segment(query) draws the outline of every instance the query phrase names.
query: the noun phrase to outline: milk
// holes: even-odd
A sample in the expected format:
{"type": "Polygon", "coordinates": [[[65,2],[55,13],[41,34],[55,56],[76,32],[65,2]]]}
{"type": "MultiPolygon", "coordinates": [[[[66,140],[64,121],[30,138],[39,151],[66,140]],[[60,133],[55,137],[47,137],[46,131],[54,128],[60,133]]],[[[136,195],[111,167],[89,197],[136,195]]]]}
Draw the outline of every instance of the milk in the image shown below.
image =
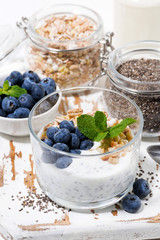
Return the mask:
{"type": "Polygon", "coordinates": [[[114,31],[115,35],[114,40],[114,45],[116,48],[128,42],[140,40],[156,40],[160,41],[160,29],[159,25],[160,21],[160,0],[114,0],[114,31]]]}

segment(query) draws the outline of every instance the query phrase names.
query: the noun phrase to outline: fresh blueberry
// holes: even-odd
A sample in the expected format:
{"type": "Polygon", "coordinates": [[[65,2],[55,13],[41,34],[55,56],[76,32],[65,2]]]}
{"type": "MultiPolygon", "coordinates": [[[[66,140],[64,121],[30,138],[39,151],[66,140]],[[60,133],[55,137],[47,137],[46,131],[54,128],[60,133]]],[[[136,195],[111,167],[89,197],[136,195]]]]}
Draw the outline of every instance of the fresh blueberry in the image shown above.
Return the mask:
{"type": "Polygon", "coordinates": [[[32,108],[35,102],[34,101],[31,95],[29,94],[22,94],[18,99],[20,107],[22,107],[30,109],[32,108]]]}
{"type": "Polygon", "coordinates": [[[88,150],[92,148],[94,144],[93,141],[92,141],[88,139],[84,140],[83,140],[80,145],[80,149],[83,150],[88,150]]]}
{"type": "Polygon", "coordinates": [[[13,113],[14,111],[19,105],[18,100],[14,97],[9,96],[5,97],[2,101],[2,109],[7,113],[13,113]]]}
{"type": "Polygon", "coordinates": [[[70,157],[64,156],[59,158],[58,158],[56,162],[56,167],[62,169],[66,168],[72,163],[72,159],[70,157]]]}
{"type": "Polygon", "coordinates": [[[25,72],[24,71],[23,76],[24,80],[25,78],[29,78],[33,80],[34,82],[39,83],[40,82],[40,78],[39,78],[38,74],[30,70],[25,72]]]}
{"type": "Polygon", "coordinates": [[[79,154],[82,152],[78,149],[70,149],[70,153],[79,154]]]}
{"type": "Polygon", "coordinates": [[[55,94],[53,94],[50,98],[49,96],[48,100],[52,105],[53,107],[55,105],[59,97],[59,94],[57,93],[55,94]]]}
{"type": "Polygon", "coordinates": [[[72,149],[78,149],[80,145],[80,139],[79,138],[75,133],[71,133],[71,137],[69,142],[71,150],[72,149]]]}
{"type": "Polygon", "coordinates": [[[47,77],[43,79],[40,81],[40,83],[46,90],[46,87],[51,86],[52,86],[55,91],[56,89],[56,84],[54,80],[51,78],[47,77]]]}
{"type": "Polygon", "coordinates": [[[45,89],[45,91],[46,95],[47,95],[55,91],[54,87],[52,86],[47,86],[45,89]]]}
{"type": "Polygon", "coordinates": [[[7,115],[7,118],[16,118],[14,114],[15,113],[11,113],[7,115]]]}
{"type": "Polygon", "coordinates": [[[13,73],[12,71],[8,79],[4,79],[7,80],[10,82],[11,82],[12,87],[14,85],[16,85],[21,86],[23,83],[23,77],[21,73],[17,71],[13,71],[13,73]]]}
{"type": "Polygon", "coordinates": [[[150,192],[150,188],[148,182],[142,178],[137,180],[136,180],[133,185],[133,190],[134,194],[135,194],[141,199],[145,198],[150,192]]]}
{"type": "Polygon", "coordinates": [[[18,108],[14,111],[15,118],[27,118],[29,116],[30,110],[27,108],[20,107],[18,108]]]}
{"type": "Polygon", "coordinates": [[[66,143],[70,140],[71,134],[69,130],[64,128],[63,129],[59,129],[57,133],[55,133],[54,137],[54,141],[57,143],[66,143]]]}
{"type": "Polygon", "coordinates": [[[61,151],[69,152],[69,148],[66,144],[62,143],[55,143],[53,146],[53,148],[55,148],[61,151]]]}
{"type": "MultiPolygon", "coordinates": [[[[56,143],[53,145],[53,149],[54,148],[61,151],[68,152],[69,152],[69,148],[66,144],[62,143],[56,143]]],[[[54,151],[51,152],[53,153],[51,153],[55,160],[56,159],[60,157],[63,156],[63,155],[54,151]]]]}
{"type": "Polygon", "coordinates": [[[43,142],[52,147],[53,145],[53,141],[50,139],[45,138],[40,140],[44,141],[43,142]]]}
{"type": "Polygon", "coordinates": [[[54,141],[54,137],[55,133],[57,133],[59,129],[57,128],[59,127],[49,127],[46,132],[47,137],[53,141],[54,141]]]}
{"type": "Polygon", "coordinates": [[[72,120],[68,121],[74,126],[74,122],[72,120]]]}
{"type": "Polygon", "coordinates": [[[1,95],[0,97],[0,106],[1,108],[2,100],[1,95]]]}
{"type": "Polygon", "coordinates": [[[64,121],[61,121],[59,127],[60,125],[61,130],[63,128],[67,129],[71,132],[73,133],[75,130],[75,128],[71,122],[66,120],[62,120],[64,121]]]}
{"type": "Polygon", "coordinates": [[[37,107],[35,111],[36,113],[36,115],[44,113],[53,107],[51,106],[53,105],[49,104],[51,103],[46,100],[45,100],[41,102],[37,107]]]}
{"type": "Polygon", "coordinates": [[[140,198],[136,195],[131,194],[133,195],[131,195],[129,194],[125,196],[122,200],[122,206],[125,211],[131,213],[135,213],[139,210],[141,206],[141,202],[140,198]]]}
{"type": "Polygon", "coordinates": [[[2,117],[6,117],[6,112],[2,109],[0,109],[0,116],[2,117]]]}
{"type": "Polygon", "coordinates": [[[54,164],[56,162],[56,158],[53,156],[51,151],[47,150],[45,150],[44,152],[43,150],[42,157],[41,158],[44,163],[50,164],[54,164]]]}
{"type": "Polygon", "coordinates": [[[33,79],[32,79],[28,77],[27,76],[24,80],[24,81],[21,87],[27,90],[27,92],[30,92],[32,87],[32,86],[36,84],[33,79]]]}
{"type": "Polygon", "coordinates": [[[31,94],[34,100],[38,101],[39,100],[45,96],[45,91],[42,85],[40,84],[34,84],[36,85],[32,85],[31,90],[31,94]]]}
{"type": "Polygon", "coordinates": [[[81,133],[78,128],[79,127],[76,127],[75,132],[81,141],[82,141],[86,139],[86,136],[81,133]]]}

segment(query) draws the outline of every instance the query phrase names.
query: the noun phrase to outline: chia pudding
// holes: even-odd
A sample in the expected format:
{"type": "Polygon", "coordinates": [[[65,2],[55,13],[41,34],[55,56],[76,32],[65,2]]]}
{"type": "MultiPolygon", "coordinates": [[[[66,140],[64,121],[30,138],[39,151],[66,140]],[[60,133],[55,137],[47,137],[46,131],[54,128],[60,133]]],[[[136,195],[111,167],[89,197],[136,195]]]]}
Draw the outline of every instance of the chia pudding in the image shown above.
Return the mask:
{"type": "MultiPolygon", "coordinates": [[[[115,197],[124,192],[129,190],[134,180],[136,172],[137,163],[139,155],[139,141],[136,142],[136,146],[130,145],[124,149],[124,147],[128,142],[132,140],[133,136],[131,129],[127,126],[123,132],[116,137],[98,142],[94,142],[88,149],[81,148],[81,144],[85,140],[81,140],[80,147],[80,153],[70,154],[73,151],[62,153],[54,153],[54,144],[52,152],[44,147],[37,145],[37,150],[34,154],[36,169],[36,173],[38,181],[44,192],[53,200],[61,199],[68,202],[75,203],[92,203],[106,200],[115,197]],[[67,167],[62,168],[58,167],[57,162],[58,162],[57,157],[61,158],[69,156],[71,160],[67,167]],[[111,153],[116,150],[118,150],[114,153],[111,153]]],[[[54,128],[59,127],[63,120],[71,121],[74,125],[76,129],[77,125],[77,117],[82,115],[83,111],[82,109],[69,110],[67,115],[56,118],[54,122],[47,125],[39,132],[38,136],[43,142],[47,141],[47,129],[54,127],[54,128]]],[[[120,122],[120,120],[113,118],[109,118],[107,113],[105,112],[107,119],[107,126],[110,127],[114,126],[120,122]]]]}

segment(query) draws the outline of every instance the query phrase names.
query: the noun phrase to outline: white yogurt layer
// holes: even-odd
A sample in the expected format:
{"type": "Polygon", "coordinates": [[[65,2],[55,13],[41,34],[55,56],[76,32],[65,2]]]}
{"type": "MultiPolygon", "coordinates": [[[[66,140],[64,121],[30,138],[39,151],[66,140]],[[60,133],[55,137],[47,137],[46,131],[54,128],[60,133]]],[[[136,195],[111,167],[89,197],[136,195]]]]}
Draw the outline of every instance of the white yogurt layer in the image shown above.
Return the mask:
{"type": "MultiPolygon", "coordinates": [[[[124,150],[121,152],[119,160],[117,164],[113,164],[102,160],[99,156],[93,157],[83,157],[78,155],[78,158],[72,158],[72,163],[67,168],[63,169],[58,169],[55,164],[45,163],[42,158],[42,154],[40,157],[36,156],[36,173],[40,184],[44,191],[49,193],[50,196],[57,197],[61,199],[73,202],[91,202],[102,201],[113,197],[119,194],[128,189],[134,180],[137,163],[138,156],[136,152],[136,148],[130,147],[130,151],[126,151],[123,157],[124,150]]],[[[97,154],[98,152],[96,149],[92,151],[82,151],[82,155],[84,152],[89,155],[92,152],[92,154],[97,154]]],[[[97,147],[97,145],[94,145],[93,148],[97,147]]]]}

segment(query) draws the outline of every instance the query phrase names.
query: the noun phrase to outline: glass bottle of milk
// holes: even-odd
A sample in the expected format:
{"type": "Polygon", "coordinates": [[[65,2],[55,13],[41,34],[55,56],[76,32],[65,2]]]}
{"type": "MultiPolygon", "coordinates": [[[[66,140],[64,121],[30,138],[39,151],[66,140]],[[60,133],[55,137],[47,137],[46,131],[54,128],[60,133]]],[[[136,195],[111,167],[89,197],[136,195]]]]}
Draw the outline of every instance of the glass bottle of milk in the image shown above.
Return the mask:
{"type": "Polygon", "coordinates": [[[114,0],[114,34],[115,32],[114,41],[114,45],[116,48],[128,42],[142,40],[159,40],[160,42],[160,0],[114,0]]]}

